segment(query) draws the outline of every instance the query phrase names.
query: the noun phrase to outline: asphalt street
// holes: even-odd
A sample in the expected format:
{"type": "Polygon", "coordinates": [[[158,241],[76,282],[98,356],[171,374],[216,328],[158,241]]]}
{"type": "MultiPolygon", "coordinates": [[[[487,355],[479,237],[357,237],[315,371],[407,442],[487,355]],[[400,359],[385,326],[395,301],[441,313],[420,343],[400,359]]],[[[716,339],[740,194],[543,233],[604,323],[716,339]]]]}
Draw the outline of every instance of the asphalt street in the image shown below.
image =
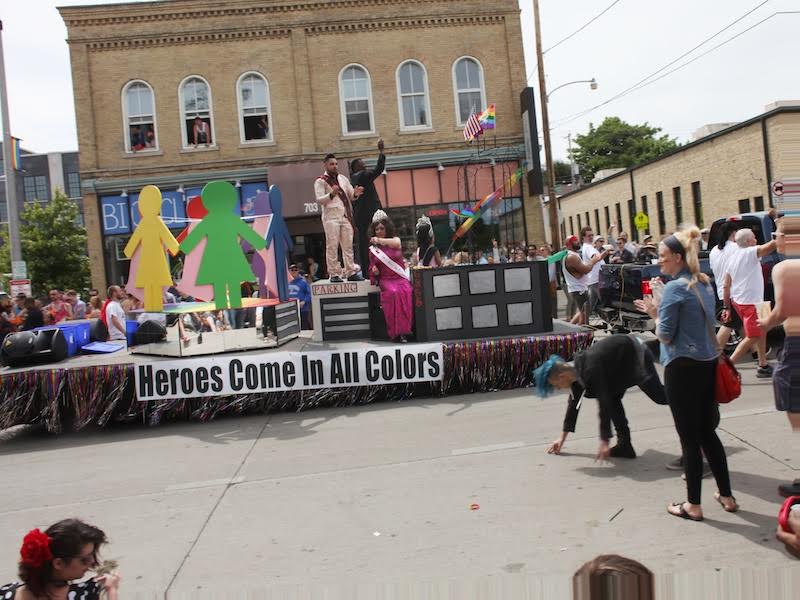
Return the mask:
{"type": "Polygon", "coordinates": [[[564,393],[541,401],[528,389],[292,414],[224,419],[208,423],[137,426],[54,436],[35,431],[4,432],[0,448],[0,479],[5,483],[0,515],[0,581],[13,581],[20,539],[26,531],[74,515],[103,527],[113,541],[105,554],[120,561],[125,597],[450,598],[568,598],[570,577],[579,565],[600,553],[617,552],[641,561],[657,574],[662,597],[718,597],[704,591],[729,589],[725,598],[780,597],[785,589],[800,589],[799,568],[776,541],[777,485],[798,475],[800,437],[793,436],[784,415],[774,410],[770,380],[757,380],[752,365],[744,365],[744,396],[722,409],[721,437],[728,451],[734,490],[743,511],[727,514],[713,500],[714,480],[703,480],[705,523],[682,521],[665,513],[667,503],[686,498],[681,475],[663,468],[678,453],[678,443],[668,409],[651,403],[637,388],[624,397],[639,458],[596,464],[597,424],[594,400],[588,400],[562,456],[546,455],[545,448],[559,433],[566,403],[564,393]],[[746,590],[774,579],[771,595],[748,595],[746,590]]]}

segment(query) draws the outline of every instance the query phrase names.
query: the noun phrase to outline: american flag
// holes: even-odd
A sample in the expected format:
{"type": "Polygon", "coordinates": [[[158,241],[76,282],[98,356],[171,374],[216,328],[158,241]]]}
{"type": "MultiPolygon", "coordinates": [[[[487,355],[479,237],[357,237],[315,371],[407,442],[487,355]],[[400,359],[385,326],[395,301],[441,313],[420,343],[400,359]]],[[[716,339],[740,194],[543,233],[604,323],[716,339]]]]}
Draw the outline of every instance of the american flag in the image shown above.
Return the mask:
{"type": "Polygon", "coordinates": [[[465,141],[471,142],[483,132],[479,119],[479,115],[473,112],[470,116],[465,125],[463,133],[465,141]]]}

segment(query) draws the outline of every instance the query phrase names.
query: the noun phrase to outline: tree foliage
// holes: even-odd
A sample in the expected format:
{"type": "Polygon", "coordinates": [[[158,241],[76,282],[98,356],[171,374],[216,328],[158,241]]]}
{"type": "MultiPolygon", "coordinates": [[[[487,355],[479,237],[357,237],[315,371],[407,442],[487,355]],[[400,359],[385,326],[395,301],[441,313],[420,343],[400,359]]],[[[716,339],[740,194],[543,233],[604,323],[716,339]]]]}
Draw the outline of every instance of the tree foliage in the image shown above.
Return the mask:
{"type": "Polygon", "coordinates": [[[20,235],[23,258],[27,263],[28,275],[32,282],[34,295],[43,294],[54,287],[63,290],[71,288],[79,290],[87,288],[90,283],[89,259],[87,253],[87,239],[85,230],[78,222],[80,210],[76,202],[72,201],[61,190],[57,190],[51,202],[46,204],[32,203],[25,208],[21,216],[20,235]]]}
{"type": "Polygon", "coordinates": [[[7,223],[0,225],[0,286],[5,293],[10,293],[9,280],[11,278],[6,275],[11,273],[10,246],[10,241],[8,227],[7,223]]]}
{"type": "Polygon", "coordinates": [[[563,161],[555,160],[553,164],[555,176],[556,183],[569,183],[571,180],[571,163],[563,161]]]}
{"type": "Polygon", "coordinates": [[[586,134],[578,135],[575,140],[577,147],[572,151],[575,162],[579,165],[583,181],[591,181],[597,171],[612,168],[628,168],[657,157],[679,147],[677,140],[666,135],[658,135],[662,130],[647,123],[640,125],[629,124],[616,117],[608,117],[596,128],[593,123],[586,134]]]}

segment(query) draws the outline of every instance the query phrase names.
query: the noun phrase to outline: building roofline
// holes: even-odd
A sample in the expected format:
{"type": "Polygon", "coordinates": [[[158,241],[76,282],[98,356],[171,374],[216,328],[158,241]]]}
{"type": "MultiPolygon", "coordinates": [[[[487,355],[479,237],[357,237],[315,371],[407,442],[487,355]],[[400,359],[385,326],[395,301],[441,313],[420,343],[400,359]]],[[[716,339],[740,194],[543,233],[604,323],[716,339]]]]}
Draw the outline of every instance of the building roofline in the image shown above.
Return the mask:
{"type": "Polygon", "coordinates": [[[675,149],[660,155],[654,158],[625,169],[619,172],[595,182],[590,183],[576,190],[557,197],[561,200],[622,176],[628,175],[636,170],[705,143],[733,132],[750,126],[756,123],[764,121],[777,114],[784,113],[800,113],[800,106],[781,106],[752,118],[738,123],[732,126],[681,146],[675,149]]]}

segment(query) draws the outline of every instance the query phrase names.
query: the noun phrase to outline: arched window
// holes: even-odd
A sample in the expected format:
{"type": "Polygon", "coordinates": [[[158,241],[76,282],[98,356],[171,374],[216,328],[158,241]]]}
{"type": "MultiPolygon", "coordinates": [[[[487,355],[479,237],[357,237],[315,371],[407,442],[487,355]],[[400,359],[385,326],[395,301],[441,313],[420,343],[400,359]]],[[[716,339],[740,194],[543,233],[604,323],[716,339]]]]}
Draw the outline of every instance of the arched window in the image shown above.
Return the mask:
{"type": "Polygon", "coordinates": [[[273,141],[273,132],[268,81],[260,74],[255,72],[249,72],[241,75],[237,83],[237,91],[240,125],[240,135],[242,143],[273,141]]]}
{"type": "Polygon", "coordinates": [[[410,60],[401,64],[397,70],[398,103],[400,114],[400,122],[401,130],[429,129],[431,125],[429,97],[426,71],[423,65],[416,61],[410,60]]]}
{"type": "Polygon", "coordinates": [[[456,112],[458,125],[464,125],[471,114],[483,111],[486,105],[483,72],[482,66],[476,59],[469,57],[462,57],[455,62],[453,68],[453,82],[455,93],[456,112]]]}
{"type": "Polygon", "coordinates": [[[197,76],[190,76],[181,83],[179,90],[181,116],[184,127],[182,128],[183,144],[185,148],[196,147],[207,147],[215,145],[211,92],[208,83],[203,79],[197,76]]]}
{"type": "Polygon", "coordinates": [[[131,81],[123,88],[122,103],[124,119],[125,141],[126,152],[137,152],[149,150],[156,150],[158,146],[156,132],[156,121],[154,95],[151,87],[145,81],[131,81]]]}
{"type": "Polygon", "coordinates": [[[373,133],[373,126],[371,84],[368,72],[363,66],[353,64],[345,67],[340,73],[340,94],[343,134],[350,134],[373,133]]]}

